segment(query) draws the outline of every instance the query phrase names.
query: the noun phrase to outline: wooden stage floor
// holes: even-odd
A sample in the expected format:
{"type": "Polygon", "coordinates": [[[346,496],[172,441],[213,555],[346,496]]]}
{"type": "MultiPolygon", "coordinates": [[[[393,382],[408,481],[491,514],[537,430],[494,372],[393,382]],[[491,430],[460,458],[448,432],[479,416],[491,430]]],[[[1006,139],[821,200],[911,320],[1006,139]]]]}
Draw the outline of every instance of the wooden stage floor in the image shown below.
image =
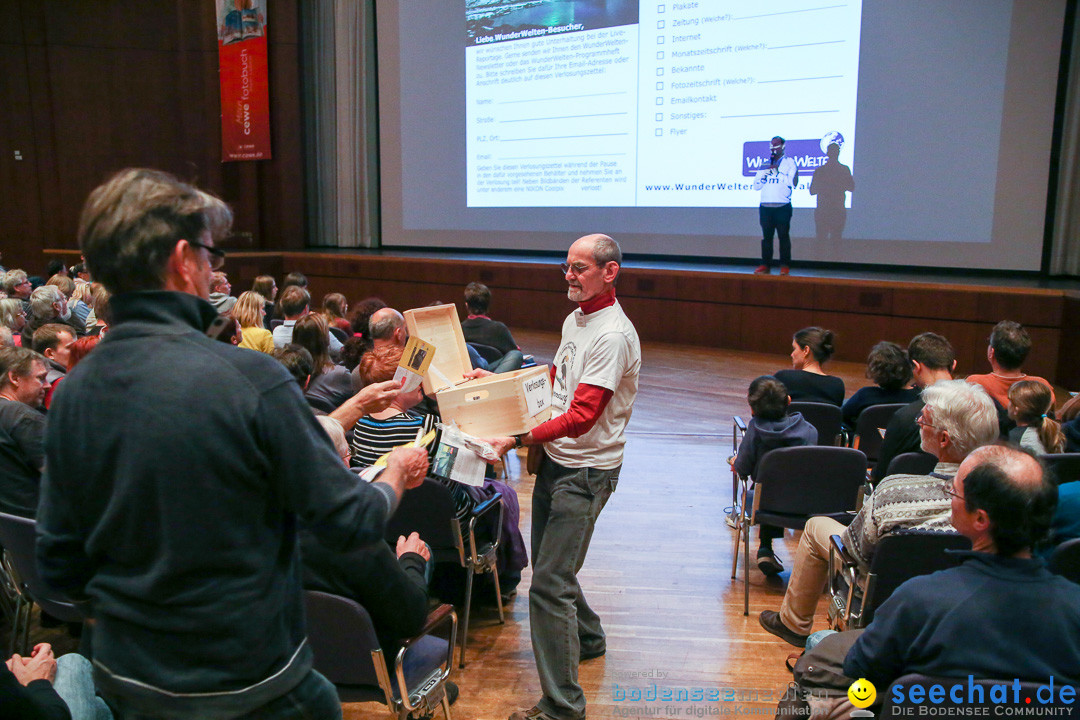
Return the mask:
{"type": "MultiPolygon", "coordinates": [[[[590,603],[603,619],[608,638],[607,655],[579,667],[590,718],[639,717],[691,718],[733,714],[761,714],[769,718],[790,677],[783,662],[793,648],[759,628],[757,612],[778,608],[788,573],[769,583],[755,567],[751,571],[750,616],[743,617],[742,567],[735,582],[729,578],[734,531],[723,522],[725,508],[731,505],[731,476],[724,459],[731,453],[731,415],[749,415],[744,396],[750,379],[789,366],[789,357],[645,343],[639,393],[628,431],[627,452],[619,485],[600,518],[580,578],[590,603]],[[615,688],[647,690],[655,684],[658,689],[734,688],[751,700],[725,703],[710,702],[615,701],[615,688]]],[[[528,633],[528,568],[502,626],[493,607],[473,614],[465,671],[455,670],[452,679],[462,691],[452,711],[456,719],[504,720],[513,710],[530,706],[541,696],[528,633]]],[[[528,545],[532,482],[515,456],[508,464],[522,507],[521,529],[528,545]]],[[[516,340],[541,361],[549,361],[557,349],[558,334],[515,330],[516,340]]],[[[830,363],[826,369],[844,378],[849,394],[865,384],[862,363],[830,363]]],[[[348,719],[388,717],[378,704],[344,705],[348,719]]],[[[798,536],[789,531],[775,548],[789,570],[798,536]]]]}

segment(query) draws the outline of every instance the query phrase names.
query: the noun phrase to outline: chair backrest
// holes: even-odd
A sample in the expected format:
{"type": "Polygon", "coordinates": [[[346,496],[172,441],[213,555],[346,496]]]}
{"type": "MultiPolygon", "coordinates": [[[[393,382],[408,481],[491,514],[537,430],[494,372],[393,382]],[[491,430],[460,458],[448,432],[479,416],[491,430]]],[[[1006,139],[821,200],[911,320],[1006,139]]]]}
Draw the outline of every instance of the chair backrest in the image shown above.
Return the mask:
{"type": "Polygon", "coordinates": [[[863,410],[857,418],[855,432],[855,447],[863,451],[870,463],[875,463],[879,455],[883,440],[882,431],[888,424],[895,412],[906,405],[905,403],[892,403],[886,404],[871,405],[863,410]]]}
{"type": "Polygon", "coordinates": [[[350,599],[317,591],[307,590],[304,594],[306,611],[308,640],[313,650],[315,669],[336,685],[371,686],[379,698],[383,696],[371,654],[380,647],[371,618],[367,610],[358,603],[350,599]]]}
{"type": "Polygon", "coordinates": [[[345,331],[340,328],[336,327],[329,327],[329,333],[333,336],[340,342],[343,344],[347,342],[349,338],[345,331]]]}
{"type": "Polygon", "coordinates": [[[835,445],[841,431],[842,423],[842,413],[840,407],[826,403],[800,401],[789,403],[789,412],[799,412],[812,425],[818,430],[818,445],[835,445]]]}
{"type": "Polygon", "coordinates": [[[859,489],[866,480],[866,458],[861,451],[844,447],[818,446],[798,446],[769,450],[761,459],[755,479],[755,492],[760,493],[757,512],[790,515],[822,515],[839,516],[855,509],[859,489]]]}
{"type": "Polygon", "coordinates": [[[1080,453],[1053,453],[1043,455],[1041,458],[1045,465],[1052,470],[1056,481],[1059,485],[1067,482],[1080,481],[1080,453]]]}
{"type": "Polygon", "coordinates": [[[890,461],[886,476],[898,474],[927,475],[932,472],[938,461],[934,455],[921,451],[903,453],[896,456],[890,461]]]}
{"type": "Polygon", "coordinates": [[[471,342],[467,343],[474,348],[486,362],[495,362],[501,359],[504,353],[492,346],[480,343],[471,342]]]}
{"type": "Polygon", "coordinates": [[[284,323],[284,319],[276,318],[270,320],[270,325],[269,329],[272,331],[284,323]]]}
{"type": "Polygon", "coordinates": [[[71,622],[80,622],[84,619],[69,598],[47,586],[38,573],[35,554],[36,550],[36,520],[3,513],[0,513],[0,544],[8,554],[13,568],[32,598],[43,610],[62,621],[71,622]]]}
{"type": "Polygon", "coordinates": [[[872,620],[876,608],[886,601],[899,585],[911,578],[956,566],[959,562],[959,557],[945,550],[970,550],[972,541],[957,533],[920,530],[902,530],[885,536],[880,540],[870,564],[869,572],[873,586],[868,588],[870,597],[864,598],[860,618],[860,625],[864,627],[872,620]]]}
{"type": "Polygon", "coordinates": [[[1054,572],[1065,577],[1073,582],[1080,584],[1080,537],[1065,541],[1056,547],[1051,557],[1050,564],[1050,569],[1054,572]]]}
{"type": "Polygon", "coordinates": [[[399,536],[406,536],[416,531],[431,548],[436,560],[462,560],[463,547],[459,545],[460,528],[455,532],[456,517],[454,500],[448,488],[435,479],[427,478],[420,487],[405,491],[396,512],[387,523],[386,538],[393,546],[399,536]]]}

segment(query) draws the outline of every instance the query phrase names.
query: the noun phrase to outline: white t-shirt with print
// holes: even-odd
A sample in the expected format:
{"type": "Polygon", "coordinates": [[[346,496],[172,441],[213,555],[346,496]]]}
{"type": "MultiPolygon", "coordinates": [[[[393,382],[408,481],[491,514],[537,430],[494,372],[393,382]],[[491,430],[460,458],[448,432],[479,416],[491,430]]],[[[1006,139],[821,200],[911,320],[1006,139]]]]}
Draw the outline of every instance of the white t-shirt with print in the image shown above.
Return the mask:
{"type": "Polygon", "coordinates": [[[616,300],[615,304],[587,315],[578,308],[564,320],[561,344],[555,357],[555,373],[552,396],[553,418],[567,412],[579,382],[613,390],[613,397],[591,430],[578,438],[562,437],[545,444],[545,451],[552,460],[565,467],[580,468],[614,469],[622,463],[625,440],[625,428],[630,418],[637,392],[641,358],[640,343],[635,329],[616,300]]]}

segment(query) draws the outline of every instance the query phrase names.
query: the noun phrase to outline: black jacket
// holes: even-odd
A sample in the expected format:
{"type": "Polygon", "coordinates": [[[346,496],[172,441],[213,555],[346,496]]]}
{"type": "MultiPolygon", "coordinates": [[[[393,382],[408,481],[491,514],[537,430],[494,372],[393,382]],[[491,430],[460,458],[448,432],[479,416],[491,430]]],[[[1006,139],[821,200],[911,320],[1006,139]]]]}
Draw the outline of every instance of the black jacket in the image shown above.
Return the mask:
{"type": "Polygon", "coordinates": [[[87,600],[90,615],[97,620],[93,638],[95,679],[100,690],[154,710],[199,715],[201,711],[250,711],[291,690],[310,671],[311,653],[305,641],[296,522],[299,514],[330,547],[344,549],[380,540],[395,499],[388,486],[361,483],[343,466],[287,370],[268,356],[207,338],[203,331],[218,314],[210,304],[189,294],[161,291],[115,295],[110,302],[114,323],[104,341],[66,377],[54,396],[46,430],[46,468],[39,509],[38,562],[45,580],[73,598],[87,600]]]}

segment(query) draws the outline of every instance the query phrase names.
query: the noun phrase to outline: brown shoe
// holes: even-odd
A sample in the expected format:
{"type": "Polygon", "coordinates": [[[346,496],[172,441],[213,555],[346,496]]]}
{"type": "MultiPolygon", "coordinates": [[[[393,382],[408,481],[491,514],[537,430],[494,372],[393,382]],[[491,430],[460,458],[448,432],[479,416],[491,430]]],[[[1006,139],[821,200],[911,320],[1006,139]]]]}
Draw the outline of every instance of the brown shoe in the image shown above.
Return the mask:
{"type": "Polygon", "coordinates": [[[781,266],[780,271],[780,275],[783,276],[788,276],[790,273],[790,268],[787,266],[781,266]]]}
{"type": "Polygon", "coordinates": [[[770,269],[768,265],[762,264],[757,267],[753,272],[753,274],[770,274],[770,269]]]}
{"type": "Polygon", "coordinates": [[[761,612],[759,616],[759,622],[764,629],[792,645],[796,647],[805,647],[808,636],[799,634],[789,629],[781,620],[778,612],[765,610],[761,612]]]}

